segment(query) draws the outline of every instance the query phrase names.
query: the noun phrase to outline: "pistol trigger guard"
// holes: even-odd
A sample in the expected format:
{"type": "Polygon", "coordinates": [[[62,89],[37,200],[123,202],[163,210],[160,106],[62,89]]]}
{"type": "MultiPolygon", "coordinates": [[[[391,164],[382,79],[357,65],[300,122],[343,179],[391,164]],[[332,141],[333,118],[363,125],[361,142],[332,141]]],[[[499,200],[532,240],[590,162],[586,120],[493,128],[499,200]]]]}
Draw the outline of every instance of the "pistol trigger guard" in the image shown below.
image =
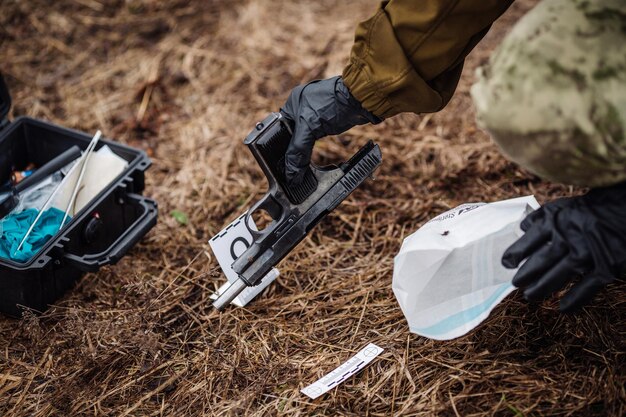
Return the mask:
{"type": "Polygon", "coordinates": [[[247,229],[255,240],[263,236],[272,232],[274,228],[278,225],[283,213],[283,210],[280,204],[276,201],[271,193],[267,193],[264,197],[251,207],[246,214],[245,219],[245,224],[247,229]],[[255,224],[252,218],[253,213],[260,210],[266,211],[272,219],[272,222],[263,229],[261,231],[252,229],[250,226],[251,222],[255,224]]]}

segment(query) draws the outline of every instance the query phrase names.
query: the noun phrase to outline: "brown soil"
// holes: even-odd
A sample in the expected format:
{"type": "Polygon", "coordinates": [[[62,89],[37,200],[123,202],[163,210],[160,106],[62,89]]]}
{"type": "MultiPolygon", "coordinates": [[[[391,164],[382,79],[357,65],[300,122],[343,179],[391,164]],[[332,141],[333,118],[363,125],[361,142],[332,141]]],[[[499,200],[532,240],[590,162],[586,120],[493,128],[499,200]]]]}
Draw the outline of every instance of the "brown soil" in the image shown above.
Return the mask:
{"type": "Polygon", "coordinates": [[[624,289],[614,285],[579,315],[559,315],[557,298],[532,307],[514,292],[473,333],[451,342],[436,342],[410,334],[391,290],[393,259],[403,239],[432,216],[464,202],[498,200],[533,193],[541,202],[578,192],[572,188],[544,182],[504,159],[486,135],[476,127],[469,92],[475,67],[484,61],[517,19],[535,3],[531,0],[519,0],[469,57],[457,95],[443,112],[422,117],[406,114],[374,127],[361,127],[317,145],[316,154],[321,164],[347,159],[368,137],[380,142],[385,160],[375,182],[368,182],[338,208],[280,265],[281,277],[247,309],[232,309],[220,314],[212,309],[209,297],[224,279],[206,241],[265,192],[264,179],[242,141],[255,122],[280,106],[293,86],[310,79],[338,74],[347,60],[355,23],[373,13],[376,1],[215,0],[210,2],[137,0],[102,2],[98,0],[28,1],[4,0],[0,12],[0,68],[12,90],[14,115],[29,115],[89,132],[100,129],[109,137],[147,151],[155,163],[149,172],[146,193],[160,202],[160,223],[121,263],[86,276],[64,299],[40,317],[26,311],[22,320],[0,318],[0,415],[176,415],[511,415],[624,415],[626,409],[624,345],[624,289]],[[385,353],[363,372],[314,402],[298,391],[342,362],[370,341],[385,348],[385,353]],[[182,225],[170,214],[173,209],[187,214],[190,223],[182,225]]]}

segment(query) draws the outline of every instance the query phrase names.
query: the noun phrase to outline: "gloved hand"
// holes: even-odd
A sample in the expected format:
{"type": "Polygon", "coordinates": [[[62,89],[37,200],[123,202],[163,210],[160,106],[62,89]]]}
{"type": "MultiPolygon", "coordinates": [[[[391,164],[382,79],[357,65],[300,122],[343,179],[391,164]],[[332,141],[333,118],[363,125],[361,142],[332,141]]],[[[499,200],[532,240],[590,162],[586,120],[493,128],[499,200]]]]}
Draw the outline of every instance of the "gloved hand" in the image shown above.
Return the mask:
{"type": "Polygon", "coordinates": [[[626,270],[626,182],[610,187],[593,189],[584,196],[562,199],[549,203],[527,216],[521,223],[521,227],[526,233],[505,251],[502,260],[503,265],[508,268],[516,268],[522,260],[527,259],[513,278],[513,285],[524,288],[524,297],[530,301],[538,301],[561,289],[571,280],[578,276],[582,276],[580,281],[571,288],[560,300],[560,310],[564,312],[574,311],[590,301],[597,292],[626,270]]]}
{"type": "Polygon", "coordinates": [[[297,185],[301,182],[306,168],[310,163],[313,147],[316,140],[326,136],[342,133],[355,126],[367,123],[378,123],[382,120],[363,108],[359,102],[351,94],[339,75],[329,79],[312,81],[293,89],[281,111],[282,115],[291,123],[293,130],[293,135],[285,158],[287,182],[297,185]]]}

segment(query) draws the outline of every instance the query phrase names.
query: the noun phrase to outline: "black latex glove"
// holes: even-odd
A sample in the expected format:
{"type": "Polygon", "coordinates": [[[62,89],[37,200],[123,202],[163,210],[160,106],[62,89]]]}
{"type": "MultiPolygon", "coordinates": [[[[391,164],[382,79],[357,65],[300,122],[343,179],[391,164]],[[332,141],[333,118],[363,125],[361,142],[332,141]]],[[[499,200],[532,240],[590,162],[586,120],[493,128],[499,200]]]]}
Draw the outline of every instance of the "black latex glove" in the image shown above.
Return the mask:
{"type": "Polygon", "coordinates": [[[626,183],[610,187],[593,189],[584,196],[562,199],[549,203],[527,216],[521,223],[521,227],[526,233],[505,251],[502,260],[503,265],[508,268],[516,268],[522,260],[527,259],[513,278],[513,285],[524,288],[524,297],[530,301],[539,301],[564,287],[569,281],[581,275],[580,280],[560,299],[560,310],[564,312],[574,311],[590,301],[596,293],[626,270],[626,183]]]}
{"type": "Polygon", "coordinates": [[[342,133],[357,125],[369,123],[378,123],[382,120],[363,108],[359,102],[352,96],[341,77],[337,76],[329,79],[312,81],[306,84],[294,88],[281,111],[282,115],[291,123],[293,130],[293,135],[285,157],[286,171],[286,177],[289,183],[296,185],[301,182],[306,168],[310,162],[313,148],[315,141],[328,135],[333,135],[342,133]]]}

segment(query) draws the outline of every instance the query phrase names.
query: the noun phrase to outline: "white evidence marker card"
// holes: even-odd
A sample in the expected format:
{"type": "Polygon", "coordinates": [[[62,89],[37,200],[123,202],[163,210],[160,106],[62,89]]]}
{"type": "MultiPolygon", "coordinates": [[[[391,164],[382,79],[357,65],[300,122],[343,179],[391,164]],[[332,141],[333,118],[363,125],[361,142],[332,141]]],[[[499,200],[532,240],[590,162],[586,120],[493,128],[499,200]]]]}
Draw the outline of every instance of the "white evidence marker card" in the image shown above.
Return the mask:
{"type": "Polygon", "coordinates": [[[372,343],[370,343],[356,354],[334,370],[305,388],[301,389],[301,392],[310,398],[315,399],[334,388],[360,371],[384,351],[384,349],[372,343]]]}
{"type": "MultiPolygon", "coordinates": [[[[232,268],[232,263],[252,244],[253,240],[252,236],[244,223],[246,214],[244,213],[213,237],[209,240],[209,244],[218,262],[228,281],[218,289],[217,293],[212,295],[210,299],[216,299],[218,295],[228,288],[230,284],[238,279],[238,275],[232,268]]],[[[272,268],[268,274],[262,279],[261,283],[256,286],[246,288],[233,300],[232,304],[241,307],[245,306],[252,300],[279,276],[279,272],[276,268],[272,268]]],[[[252,220],[251,228],[256,229],[256,226],[252,220]]]]}

